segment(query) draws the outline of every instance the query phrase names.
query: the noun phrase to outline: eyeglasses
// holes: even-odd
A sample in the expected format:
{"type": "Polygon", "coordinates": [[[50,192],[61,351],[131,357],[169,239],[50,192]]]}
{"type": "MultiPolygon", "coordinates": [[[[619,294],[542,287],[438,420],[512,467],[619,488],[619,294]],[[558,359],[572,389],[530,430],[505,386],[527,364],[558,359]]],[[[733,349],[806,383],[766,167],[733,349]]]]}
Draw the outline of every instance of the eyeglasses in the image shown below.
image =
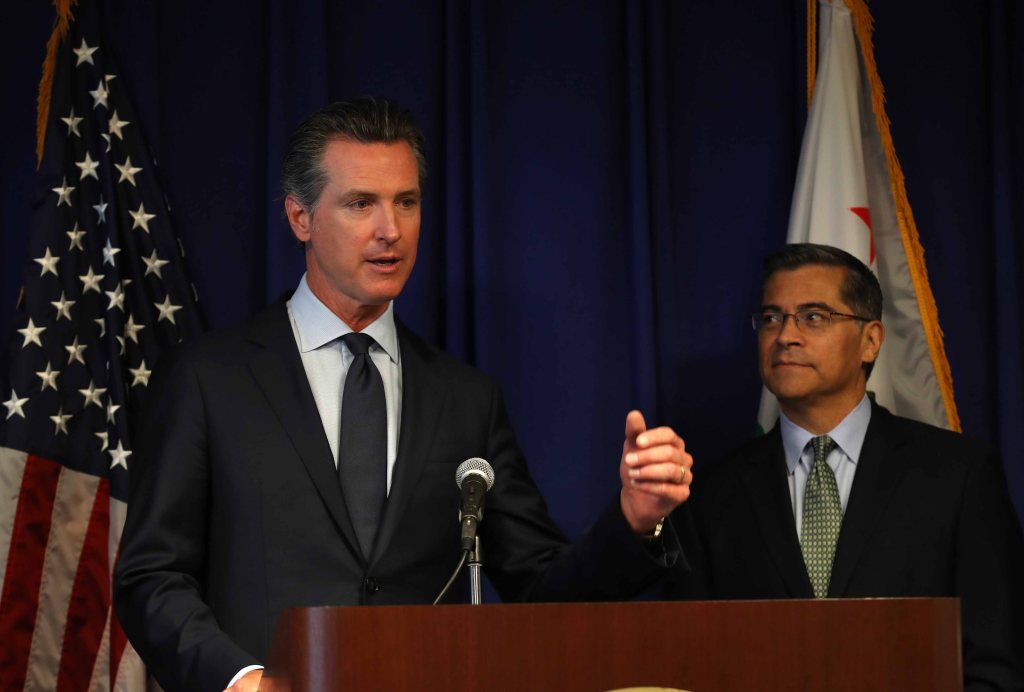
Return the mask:
{"type": "Polygon", "coordinates": [[[863,322],[871,322],[871,318],[815,308],[811,308],[791,313],[785,313],[777,311],[764,311],[753,313],[751,317],[751,323],[754,331],[761,333],[774,333],[782,330],[787,317],[793,318],[797,328],[804,333],[822,333],[832,325],[834,318],[841,318],[855,320],[863,322]]]}

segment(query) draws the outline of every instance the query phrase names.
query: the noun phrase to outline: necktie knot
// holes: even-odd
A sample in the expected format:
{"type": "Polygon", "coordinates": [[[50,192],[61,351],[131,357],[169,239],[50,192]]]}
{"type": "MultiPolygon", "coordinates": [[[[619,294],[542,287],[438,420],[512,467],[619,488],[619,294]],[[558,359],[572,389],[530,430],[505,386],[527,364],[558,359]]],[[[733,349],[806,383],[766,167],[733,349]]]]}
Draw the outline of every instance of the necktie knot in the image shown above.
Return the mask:
{"type": "Polygon", "coordinates": [[[366,334],[354,332],[351,332],[341,337],[341,339],[345,344],[351,353],[356,356],[361,355],[366,355],[373,344],[377,342],[372,337],[366,334]]]}
{"type": "Polygon", "coordinates": [[[810,441],[814,452],[814,463],[824,462],[833,449],[837,446],[834,440],[828,435],[816,436],[810,441]]]}

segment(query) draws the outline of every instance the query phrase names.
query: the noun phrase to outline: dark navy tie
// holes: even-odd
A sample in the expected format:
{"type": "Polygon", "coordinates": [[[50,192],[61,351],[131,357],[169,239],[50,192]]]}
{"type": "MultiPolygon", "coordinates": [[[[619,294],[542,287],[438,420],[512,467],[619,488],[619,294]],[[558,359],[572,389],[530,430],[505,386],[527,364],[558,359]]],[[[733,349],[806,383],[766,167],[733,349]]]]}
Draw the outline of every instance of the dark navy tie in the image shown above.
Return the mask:
{"type": "Polygon", "coordinates": [[[372,337],[359,333],[349,333],[341,338],[354,357],[345,379],[343,390],[338,472],[342,490],[361,549],[366,559],[370,558],[387,495],[387,419],[384,388],[381,374],[373,363],[368,351],[375,342],[372,337]]]}

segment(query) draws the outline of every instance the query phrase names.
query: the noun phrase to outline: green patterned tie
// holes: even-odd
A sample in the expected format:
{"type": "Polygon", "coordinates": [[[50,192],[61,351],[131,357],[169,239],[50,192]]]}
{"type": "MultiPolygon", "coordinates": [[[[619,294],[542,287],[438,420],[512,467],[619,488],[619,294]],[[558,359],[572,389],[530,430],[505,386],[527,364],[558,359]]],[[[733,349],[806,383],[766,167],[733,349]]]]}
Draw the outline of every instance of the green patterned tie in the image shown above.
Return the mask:
{"type": "Polygon", "coordinates": [[[827,597],[830,576],[842,519],[842,508],[836,478],[826,461],[829,454],[837,445],[828,435],[812,438],[810,443],[814,451],[814,460],[808,475],[804,497],[801,539],[801,547],[807,571],[816,598],[827,597]]]}

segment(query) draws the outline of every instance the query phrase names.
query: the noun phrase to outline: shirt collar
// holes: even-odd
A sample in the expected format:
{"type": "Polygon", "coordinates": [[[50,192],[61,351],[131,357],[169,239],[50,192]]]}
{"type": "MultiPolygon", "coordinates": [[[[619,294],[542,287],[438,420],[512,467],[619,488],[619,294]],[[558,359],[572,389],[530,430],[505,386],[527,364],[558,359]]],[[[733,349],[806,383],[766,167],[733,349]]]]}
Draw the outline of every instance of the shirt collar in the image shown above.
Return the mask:
{"type": "MultiPolygon", "coordinates": [[[[338,339],[353,330],[319,300],[309,287],[304,273],[296,290],[288,302],[297,330],[297,339],[300,352],[304,353],[315,350],[338,339]]],[[[394,363],[398,363],[398,343],[392,300],[384,313],[361,332],[373,337],[394,363]]]]}
{"type": "MultiPolygon", "coordinates": [[[[827,433],[833,440],[841,451],[855,464],[857,463],[863,444],[871,414],[870,400],[866,394],[856,407],[832,430],[827,433]]],[[[780,412],[780,429],[788,472],[792,474],[795,470],[808,443],[815,435],[805,430],[793,422],[780,412]]]]}

